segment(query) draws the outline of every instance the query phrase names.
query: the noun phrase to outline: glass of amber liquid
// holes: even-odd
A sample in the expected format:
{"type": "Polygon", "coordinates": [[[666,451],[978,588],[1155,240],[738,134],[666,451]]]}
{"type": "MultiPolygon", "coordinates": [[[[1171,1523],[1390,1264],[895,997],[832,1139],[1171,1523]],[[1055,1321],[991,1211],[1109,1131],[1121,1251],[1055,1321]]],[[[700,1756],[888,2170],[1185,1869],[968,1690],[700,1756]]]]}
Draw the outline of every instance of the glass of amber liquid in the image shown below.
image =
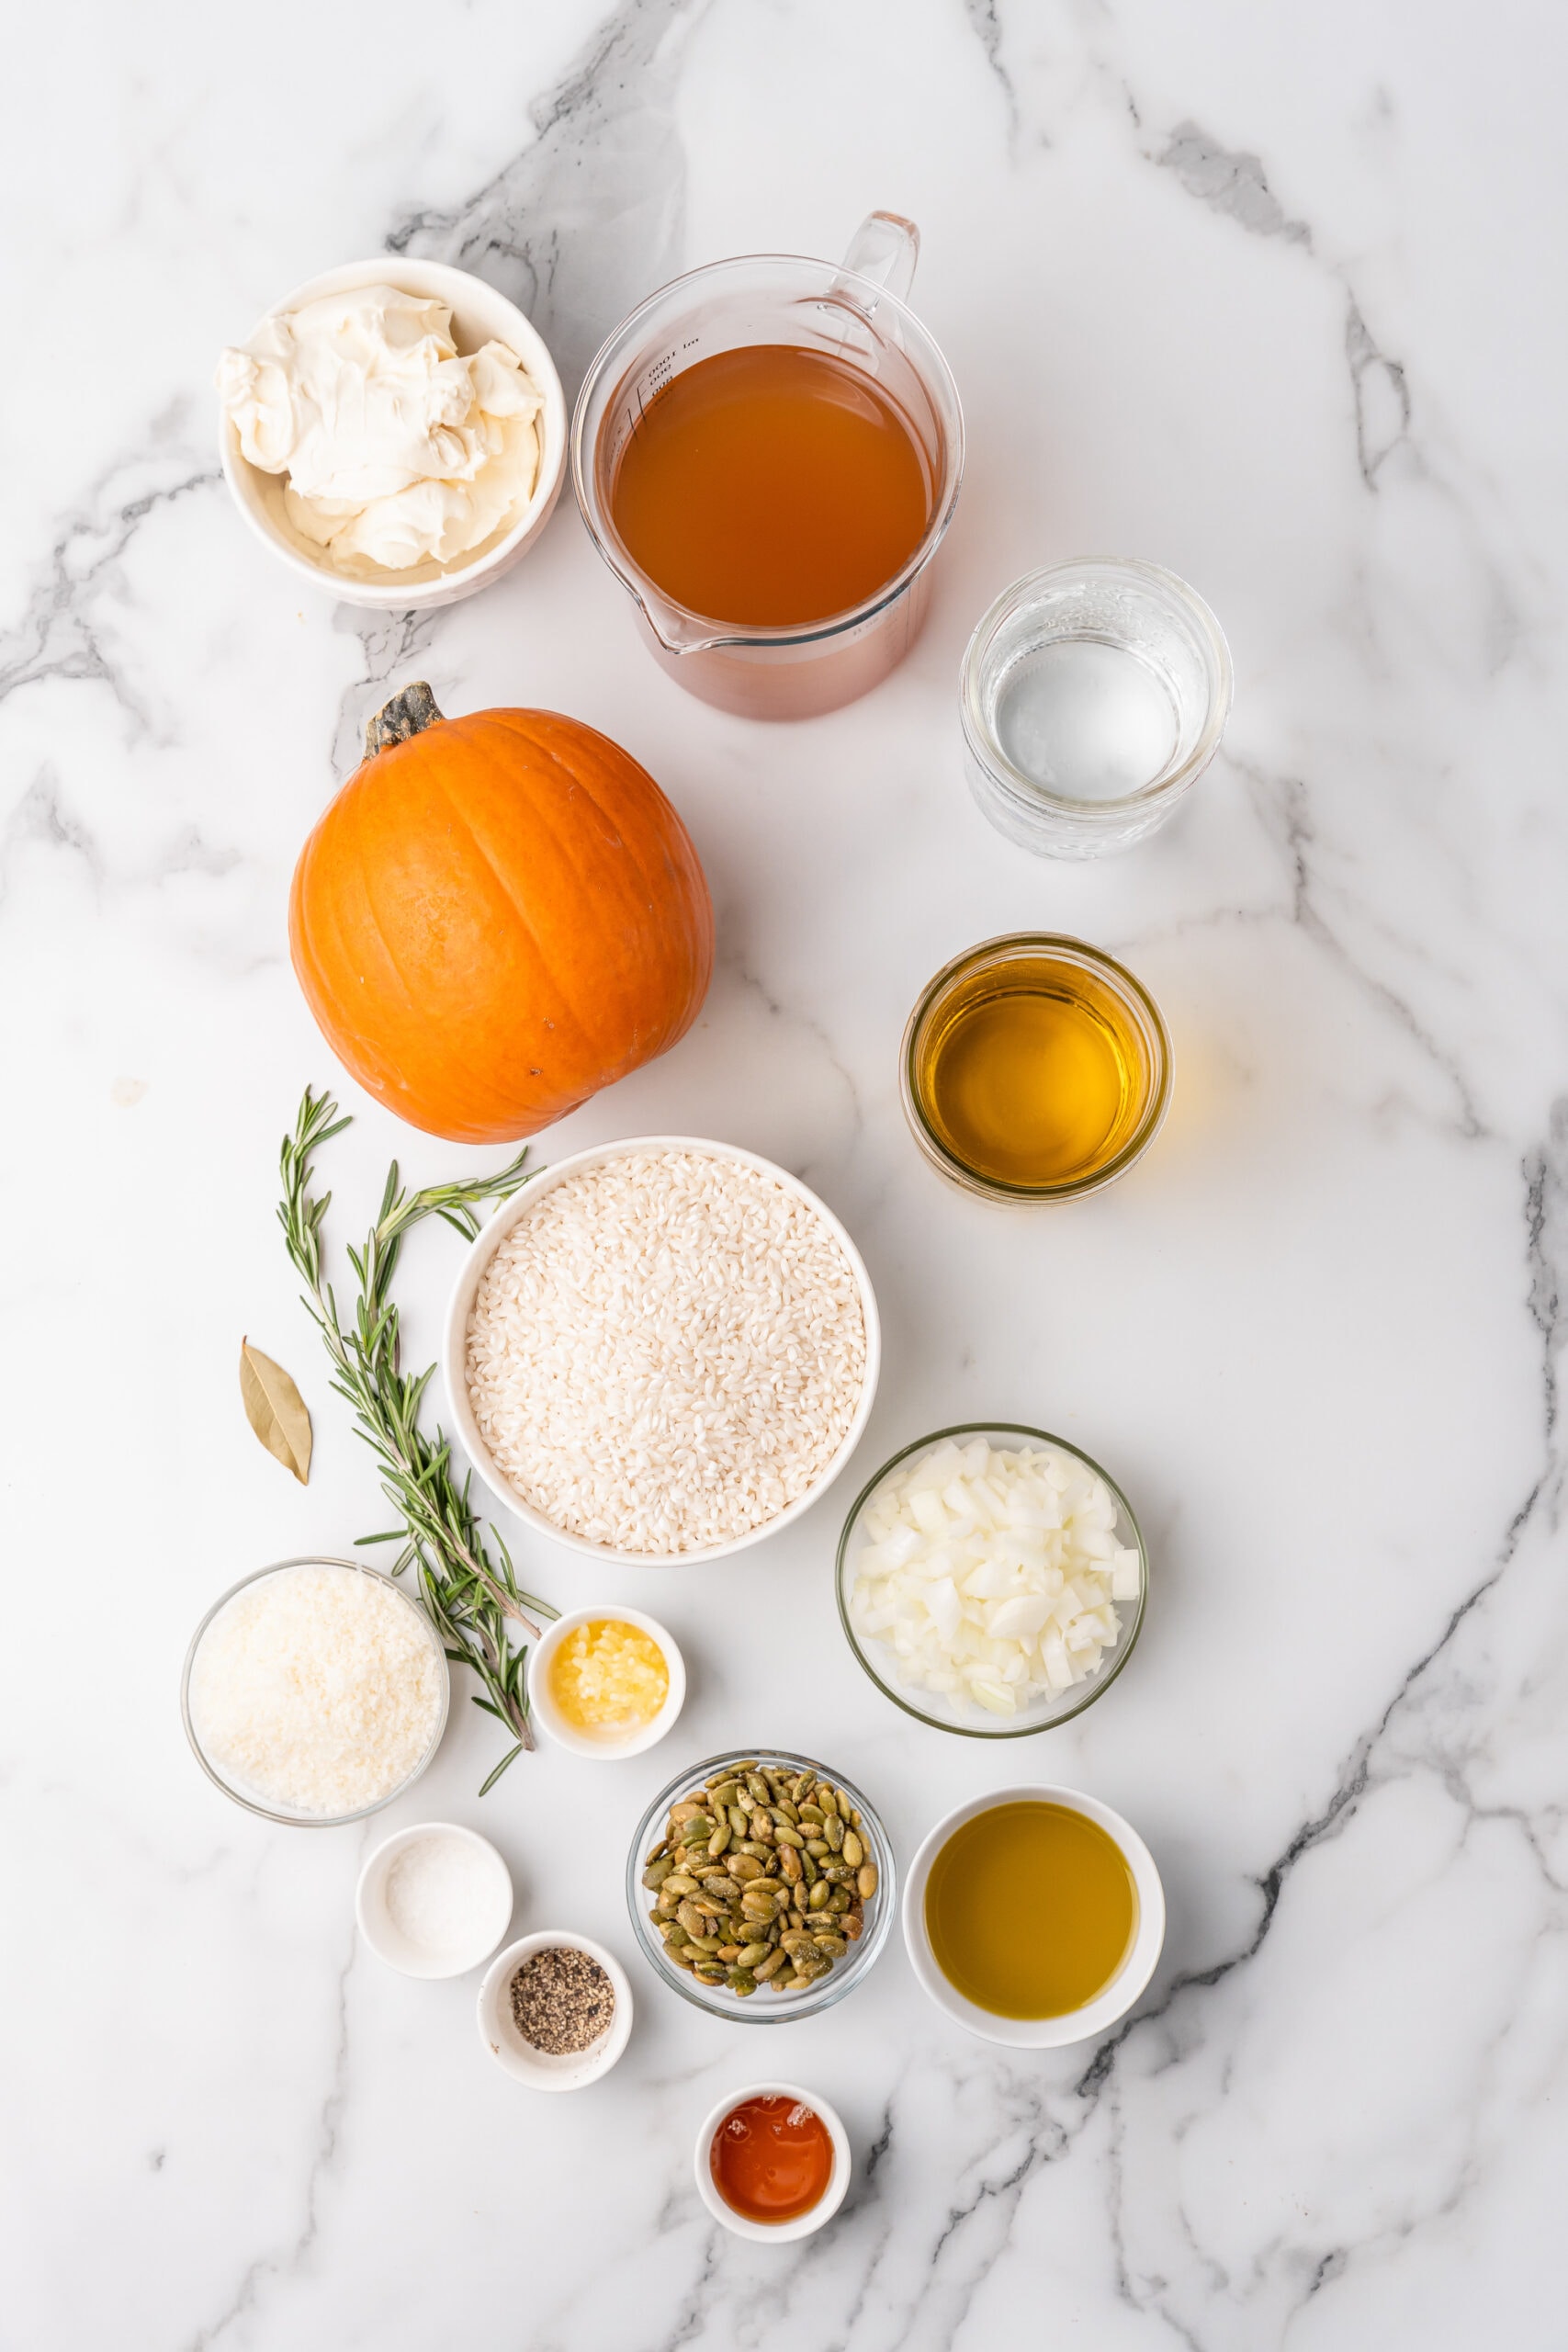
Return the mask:
{"type": "Polygon", "coordinates": [[[1081,1197],[1116,1180],[1144,1154],[1165,1119],[1171,1089],[1171,1049],[1166,1025],[1153,999],[1134,976],[1101,950],[1063,935],[1023,933],[989,940],[953,960],[932,978],[910,1015],[901,1047],[901,1094],[908,1122],[923,1155],[951,1182],[988,1200],[1043,1204],[1081,1197]]]}
{"type": "Polygon", "coordinates": [[[864,221],[841,266],[784,254],[739,257],[686,274],[648,300],[613,333],[588,370],[571,429],[574,483],[584,519],[600,553],[636,601],[651,650],[678,683],[708,702],[752,717],[791,719],[832,709],[875,686],[907,653],[926,614],[931,564],[954,511],[963,471],[963,421],[955,386],[940,349],[905,302],[919,243],[913,224],[880,212],[864,221]]]}

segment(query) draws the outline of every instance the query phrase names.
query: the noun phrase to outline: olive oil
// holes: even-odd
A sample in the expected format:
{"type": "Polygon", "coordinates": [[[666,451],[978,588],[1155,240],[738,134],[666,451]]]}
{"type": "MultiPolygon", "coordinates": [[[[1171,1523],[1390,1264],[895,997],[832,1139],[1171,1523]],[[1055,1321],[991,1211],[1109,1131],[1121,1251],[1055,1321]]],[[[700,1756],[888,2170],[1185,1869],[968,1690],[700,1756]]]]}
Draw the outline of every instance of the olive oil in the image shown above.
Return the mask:
{"type": "Polygon", "coordinates": [[[1015,1193],[1045,1195],[1089,1185],[1135,1141],[1157,1085],[1161,1040],[1128,975],[1073,942],[998,942],[942,977],[915,1023],[910,1044],[909,1081],[920,1116],[940,1151],[982,1183],[1015,1193]]]}
{"type": "Polygon", "coordinates": [[[1127,1957],[1137,1928],[1137,1895],[1129,1866],[1115,1840],[1095,1822],[1076,1810],[1041,1800],[996,1804],[962,1824],[938,1852],[929,1872],[924,1905],[927,1933],[938,1967],[960,1994],[991,2014],[1021,2019],[1055,2018],[1084,2007],[1108,1987],[1127,1957]]]}

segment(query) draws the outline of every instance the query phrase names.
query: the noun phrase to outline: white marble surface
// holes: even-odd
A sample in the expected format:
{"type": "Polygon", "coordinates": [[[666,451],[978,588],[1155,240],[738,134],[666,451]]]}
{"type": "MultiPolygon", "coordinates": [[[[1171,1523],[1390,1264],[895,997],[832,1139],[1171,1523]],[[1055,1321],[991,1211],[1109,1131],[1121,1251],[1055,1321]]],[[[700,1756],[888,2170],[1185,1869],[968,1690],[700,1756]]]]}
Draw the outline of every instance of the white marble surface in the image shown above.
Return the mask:
{"type": "MultiPolygon", "coordinates": [[[[11,2352],[421,2352],[461,2340],[526,2352],[964,2352],[1049,2343],[1239,2352],[1559,2346],[1567,1981],[1561,1352],[1568,1335],[1568,970],[1563,953],[1562,17],[1541,0],[1264,8],[1225,0],[629,0],[219,12],[34,10],[10,62],[0,986],[6,1091],[5,1856],[0,2342],[11,2352]],[[863,1683],[836,1630],[828,1570],[847,1490],[748,1561],[658,1584],[695,1672],[679,1750],[774,1738],[834,1758],[875,1793],[905,1856],[940,1809],[1018,1770],[1076,1781],[1126,1810],[1156,1850],[1171,1900],[1165,1962],[1136,2016],[1098,2047],[1023,2061],[968,2041],[923,2001],[897,1950],[831,2015],[766,2035],[705,2021],[640,1972],[621,1906],[620,1862],[636,1815],[679,1754],[591,1771],[544,1753],[475,1799],[494,1743],[470,1709],[419,1795],[376,1826],[442,1811],[495,1836],[516,1871],[519,1925],[579,1925],[637,1966],[637,2030],[615,2077],[579,2100],[533,2100],[486,2063],[471,2022],[476,1983],[407,1984],[355,1946],[350,1892],[371,1834],[273,1831],[223,1804],[185,1751],[175,1697],[186,1634],[222,1585],[269,1557],[351,1543],[380,1512],[297,1304],[272,1219],[276,1146],[305,1080],[335,1076],[291,980],[282,920],[291,861],[383,688],[418,673],[449,708],[537,700],[593,720],[640,755],[682,808],[715,886],[721,967],[700,1029],[542,1144],[681,1127],[761,1148],[804,1173],[850,1222],[880,1288],[889,1363],[861,1467],[947,1418],[1038,1419],[1099,1451],[1141,1506],[1156,1557],[1145,1641],[1106,1703],[1020,1755],[918,1732],[863,1683]],[[973,458],[928,633],[903,672],[862,706],[791,731],[719,717],[657,673],[568,501],[531,560],[489,595],[423,622],[306,604],[231,513],[213,460],[213,355],[305,275],[386,245],[462,260],[521,300],[572,373],[629,301],[680,265],[757,247],[835,253],[873,204],[914,214],[926,234],[916,297],[960,379],[973,458]],[[954,670],[977,611],[1023,568],[1077,552],[1141,553],[1191,578],[1230,631],[1238,688],[1226,753],[1166,836],[1096,870],[1036,864],[985,829],[961,784],[954,670]],[[975,938],[1043,923],[1104,941],[1145,976],[1176,1034],[1177,1102],[1157,1150],[1109,1195],[1037,1221],[973,1208],[927,1173],[900,1125],[894,1048],[921,980],[975,938]],[[776,2067],[822,2087],[847,2117],[859,2165],[847,2211],[819,2240],[758,2251],[713,2230],[690,2179],[693,2132],[724,2087],[776,2067]],[[297,1490],[244,1430],[232,1365],[243,1330],[297,1369],[318,1418],[319,1471],[297,1490]]],[[[333,1155],[335,1234],[365,1216],[391,1152],[423,1178],[465,1161],[342,1091],[360,1117],[333,1155]]],[[[430,1351],[456,1244],[424,1234],[406,1263],[412,1342],[430,1351]]],[[[591,1596],[572,1559],[527,1544],[527,1577],[565,1605],[591,1596]]]]}

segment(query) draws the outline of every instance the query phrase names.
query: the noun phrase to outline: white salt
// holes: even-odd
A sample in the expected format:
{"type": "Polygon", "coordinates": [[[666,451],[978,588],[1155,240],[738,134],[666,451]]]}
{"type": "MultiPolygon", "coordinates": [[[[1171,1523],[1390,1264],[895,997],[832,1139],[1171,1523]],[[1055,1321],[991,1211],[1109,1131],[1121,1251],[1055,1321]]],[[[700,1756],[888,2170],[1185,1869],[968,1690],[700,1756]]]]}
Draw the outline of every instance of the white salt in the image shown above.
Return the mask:
{"type": "Polygon", "coordinates": [[[486,1948],[494,1939],[493,1920],[498,1902],[497,1871],[490,1855],[472,1840],[434,1831],[412,1842],[396,1855],[389,1868],[383,1894],[387,1915],[395,1930],[427,1961],[453,1961],[486,1948]]]}
{"type": "Polygon", "coordinates": [[[1016,768],[1060,797],[1093,802],[1138,792],[1163,773],[1176,748],[1179,730],[1176,708],[1167,684],[1153,668],[1128,649],[1088,639],[1062,639],[1048,642],[1015,662],[1005,676],[994,718],[998,741],[1016,768]]]}

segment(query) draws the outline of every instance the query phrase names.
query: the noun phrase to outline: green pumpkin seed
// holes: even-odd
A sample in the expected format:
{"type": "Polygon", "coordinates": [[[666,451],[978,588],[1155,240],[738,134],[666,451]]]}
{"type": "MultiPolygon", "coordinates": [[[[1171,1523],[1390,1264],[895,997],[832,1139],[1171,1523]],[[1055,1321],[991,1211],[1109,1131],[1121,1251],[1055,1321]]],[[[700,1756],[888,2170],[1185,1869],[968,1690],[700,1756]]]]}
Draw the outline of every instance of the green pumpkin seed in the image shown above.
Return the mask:
{"type": "Polygon", "coordinates": [[[709,1986],[726,1985],[738,1997],[748,1997],[761,1985],[793,1993],[820,1980],[863,1934],[863,1905],[875,1890],[875,1873],[858,1819],[842,1793],[810,1771],[796,1772],[751,1760],[730,1764],[671,1807],[665,1834],[646,1855],[642,1881],[654,1900],[648,1915],[672,1962],[709,1986]]]}
{"type": "Polygon", "coordinates": [[[879,1873],[875,1864],[869,1861],[862,1865],[857,1874],[856,1882],[858,1892],[863,1901],[869,1902],[876,1894],[879,1882],[879,1873]]]}

